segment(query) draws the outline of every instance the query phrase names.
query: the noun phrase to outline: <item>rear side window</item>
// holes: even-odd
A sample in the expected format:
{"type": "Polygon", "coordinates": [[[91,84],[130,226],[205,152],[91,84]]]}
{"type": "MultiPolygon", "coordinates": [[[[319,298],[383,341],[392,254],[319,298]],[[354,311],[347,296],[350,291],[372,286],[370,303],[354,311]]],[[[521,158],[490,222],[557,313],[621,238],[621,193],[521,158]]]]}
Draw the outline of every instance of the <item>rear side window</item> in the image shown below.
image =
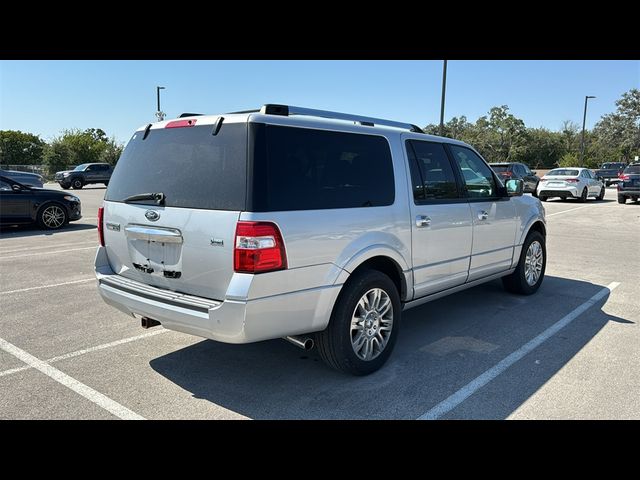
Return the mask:
{"type": "Polygon", "coordinates": [[[409,160],[415,201],[422,201],[452,199],[459,197],[456,181],[451,164],[442,144],[415,140],[407,140],[406,145],[409,160]]]}
{"type": "MultiPolygon", "coordinates": [[[[161,192],[165,194],[165,206],[189,208],[223,210],[244,210],[246,201],[247,137],[247,123],[235,124],[223,124],[218,134],[212,135],[212,125],[182,128],[156,129],[149,131],[147,138],[143,140],[144,132],[136,132],[128,144],[118,162],[110,179],[105,200],[121,202],[128,197],[136,194],[161,192]]],[[[145,204],[143,200],[135,204],[145,204]]]]}
{"type": "Polygon", "coordinates": [[[383,137],[379,136],[260,124],[251,124],[252,132],[253,186],[250,190],[249,209],[257,212],[368,207],[391,205],[395,197],[392,159],[388,141],[383,137]]]}

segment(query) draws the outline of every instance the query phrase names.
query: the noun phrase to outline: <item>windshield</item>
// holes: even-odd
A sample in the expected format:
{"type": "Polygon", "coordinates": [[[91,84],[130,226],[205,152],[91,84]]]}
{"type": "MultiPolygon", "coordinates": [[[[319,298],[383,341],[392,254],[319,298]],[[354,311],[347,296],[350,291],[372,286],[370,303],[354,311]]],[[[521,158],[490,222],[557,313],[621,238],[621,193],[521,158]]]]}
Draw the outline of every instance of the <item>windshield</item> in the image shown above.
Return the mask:
{"type": "Polygon", "coordinates": [[[509,169],[509,165],[491,165],[491,168],[497,173],[507,172],[509,169]]]}
{"type": "Polygon", "coordinates": [[[82,164],[75,167],[73,171],[81,171],[85,170],[88,165],[89,164],[82,164]]]}
{"type": "Polygon", "coordinates": [[[547,173],[547,176],[576,176],[580,175],[578,170],[568,169],[554,169],[547,173]]]}
{"type": "MultiPolygon", "coordinates": [[[[232,123],[223,125],[218,134],[212,135],[212,125],[207,125],[184,128],[154,129],[150,130],[145,140],[143,132],[136,132],[128,144],[118,162],[109,183],[105,198],[109,201],[123,202],[130,197],[151,193],[163,193],[165,207],[176,207],[221,210],[244,210],[246,201],[247,161],[247,123],[232,123]]],[[[150,197],[139,200],[139,204],[155,205],[156,201],[150,197]]]]}
{"type": "Polygon", "coordinates": [[[630,165],[632,166],[628,166],[624,171],[625,174],[640,174],[640,165],[630,165]]]}

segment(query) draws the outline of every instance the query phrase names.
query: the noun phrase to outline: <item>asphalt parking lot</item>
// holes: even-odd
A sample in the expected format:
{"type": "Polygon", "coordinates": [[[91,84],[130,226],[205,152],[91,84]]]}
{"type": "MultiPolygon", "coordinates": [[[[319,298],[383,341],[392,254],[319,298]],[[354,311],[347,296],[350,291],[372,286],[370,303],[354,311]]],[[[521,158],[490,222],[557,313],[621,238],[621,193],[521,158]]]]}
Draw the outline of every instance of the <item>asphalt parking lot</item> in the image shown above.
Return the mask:
{"type": "Polygon", "coordinates": [[[522,297],[506,293],[498,280],[405,312],[397,347],[385,368],[367,377],[355,378],[327,369],[313,350],[307,353],[280,339],[248,345],[227,345],[158,328],[143,330],[135,320],[104,304],[98,295],[93,274],[93,259],[97,240],[96,213],[106,189],[96,186],[73,192],[82,198],[84,218],[60,232],[49,233],[33,228],[7,228],[0,233],[0,419],[104,419],[127,418],[166,419],[412,419],[423,418],[470,419],[640,419],[640,204],[617,205],[615,188],[609,188],[604,202],[589,201],[585,204],[555,200],[545,203],[548,220],[548,261],[545,281],[535,297],[522,297]]]}

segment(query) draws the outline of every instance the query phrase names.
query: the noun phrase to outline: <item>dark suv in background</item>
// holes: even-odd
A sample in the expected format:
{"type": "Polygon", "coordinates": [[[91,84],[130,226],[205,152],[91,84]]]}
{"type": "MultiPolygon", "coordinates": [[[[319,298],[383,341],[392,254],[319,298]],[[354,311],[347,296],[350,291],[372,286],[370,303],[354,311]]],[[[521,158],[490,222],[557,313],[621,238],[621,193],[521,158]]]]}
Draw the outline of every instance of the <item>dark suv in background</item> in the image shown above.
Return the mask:
{"type": "Polygon", "coordinates": [[[640,163],[633,163],[624,169],[624,170],[620,175],[620,180],[617,185],[618,203],[622,204],[626,203],[626,199],[630,199],[636,203],[640,197],[640,163]]]}
{"type": "Polygon", "coordinates": [[[535,196],[538,184],[540,180],[535,171],[531,171],[529,167],[521,163],[491,163],[490,166],[501,178],[505,182],[511,179],[521,179],[524,183],[524,192],[531,193],[535,196]]]}
{"type": "Polygon", "coordinates": [[[88,163],[79,165],[72,170],[55,172],[55,181],[58,182],[63,189],[67,189],[71,187],[75,189],[81,189],[84,185],[102,183],[107,186],[113,172],[113,166],[106,163],[88,163]]]}

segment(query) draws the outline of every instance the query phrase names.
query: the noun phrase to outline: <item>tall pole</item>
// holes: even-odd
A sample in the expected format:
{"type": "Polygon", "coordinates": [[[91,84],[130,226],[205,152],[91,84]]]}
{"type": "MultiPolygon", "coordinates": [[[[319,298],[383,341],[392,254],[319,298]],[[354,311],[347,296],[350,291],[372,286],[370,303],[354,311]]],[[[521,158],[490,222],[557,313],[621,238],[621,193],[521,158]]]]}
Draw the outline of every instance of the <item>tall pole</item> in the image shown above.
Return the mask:
{"type": "Polygon", "coordinates": [[[444,116],[445,104],[446,84],[447,60],[444,60],[443,67],[442,91],[441,100],[441,104],[440,121],[439,130],[440,136],[444,136],[444,116]]]}
{"type": "Polygon", "coordinates": [[[587,107],[588,99],[593,98],[597,98],[594,96],[585,96],[584,110],[583,117],[583,122],[582,129],[581,142],[580,165],[581,167],[583,164],[584,159],[585,139],[585,127],[586,123],[587,107]]]}
{"type": "Polygon", "coordinates": [[[162,86],[158,86],[156,87],[157,93],[157,109],[156,116],[158,119],[158,121],[163,121],[165,116],[165,113],[161,111],[160,104],[160,90],[164,89],[166,88],[162,86]]]}

